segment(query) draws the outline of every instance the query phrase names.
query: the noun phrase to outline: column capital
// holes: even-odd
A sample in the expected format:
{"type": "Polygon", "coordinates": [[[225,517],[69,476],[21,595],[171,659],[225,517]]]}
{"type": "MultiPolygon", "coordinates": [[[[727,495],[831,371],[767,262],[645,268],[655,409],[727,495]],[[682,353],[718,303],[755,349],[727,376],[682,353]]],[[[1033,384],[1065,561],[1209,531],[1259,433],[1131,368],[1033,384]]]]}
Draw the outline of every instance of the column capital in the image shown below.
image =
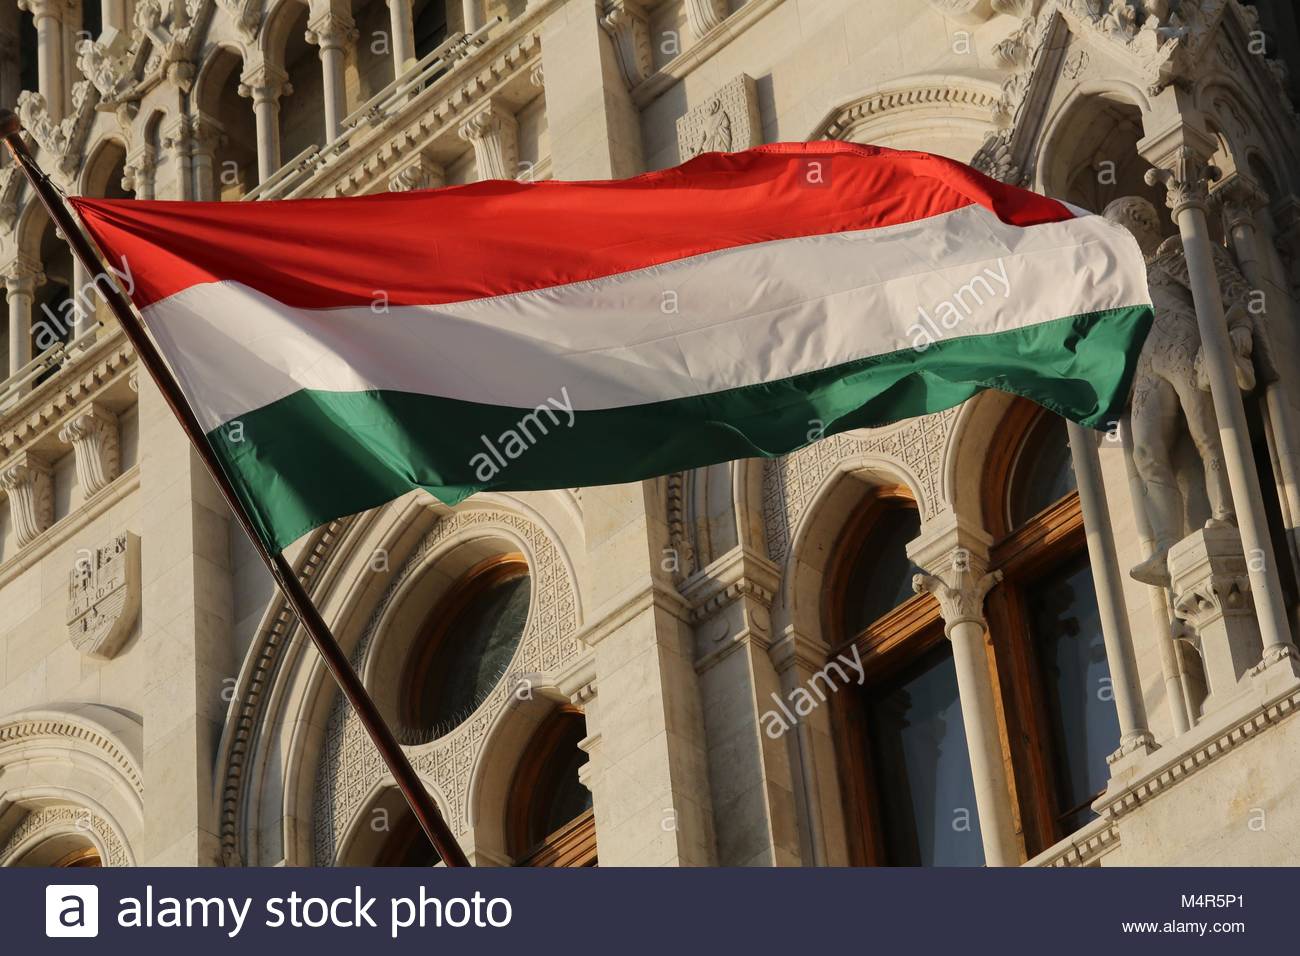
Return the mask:
{"type": "Polygon", "coordinates": [[[73,0],[18,0],[17,5],[19,10],[29,12],[35,20],[51,17],[62,20],[64,15],[71,12],[74,8],[73,0]]]}
{"type": "Polygon", "coordinates": [[[1210,186],[1222,176],[1219,168],[1200,157],[1190,148],[1183,147],[1169,160],[1167,166],[1148,170],[1144,178],[1148,186],[1164,185],[1167,194],[1166,201],[1175,219],[1187,208],[1198,208],[1204,211],[1208,210],[1210,186]]]}
{"type": "Polygon", "coordinates": [[[921,535],[907,546],[908,557],[922,570],[912,578],[915,593],[929,593],[938,600],[948,636],[958,624],[970,622],[985,626],[983,607],[984,596],[1002,578],[1001,571],[988,572],[990,535],[974,522],[952,513],[937,517],[923,526],[921,535]]]}
{"type": "Polygon", "coordinates": [[[320,47],[323,52],[329,50],[340,50],[360,36],[354,21],[349,15],[334,11],[327,11],[309,20],[305,38],[307,43],[320,47]]]}
{"type": "Polygon", "coordinates": [[[52,471],[50,464],[42,458],[27,452],[21,452],[0,466],[0,487],[7,492],[13,524],[19,546],[23,547],[32,542],[53,524],[53,494],[52,471]]]}
{"type": "Polygon", "coordinates": [[[226,139],[226,134],[223,125],[210,114],[198,112],[191,122],[191,131],[195,151],[208,154],[224,143],[226,139]]]}
{"type": "Polygon", "coordinates": [[[9,294],[30,295],[34,294],[36,288],[43,284],[46,278],[40,263],[36,260],[24,254],[18,254],[0,268],[0,275],[9,294]]]}
{"type": "Polygon", "coordinates": [[[1255,213],[1269,205],[1269,197],[1260,184],[1250,177],[1240,172],[1233,172],[1220,180],[1211,190],[1210,200],[1222,213],[1225,225],[1230,231],[1242,227],[1255,228],[1255,213]]]}
{"type": "Polygon", "coordinates": [[[269,63],[262,63],[243,73],[240,77],[238,91],[241,96],[252,99],[255,105],[268,102],[277,102],[283,95],[291,95],[293,90],[285,71],[269,63]]]}

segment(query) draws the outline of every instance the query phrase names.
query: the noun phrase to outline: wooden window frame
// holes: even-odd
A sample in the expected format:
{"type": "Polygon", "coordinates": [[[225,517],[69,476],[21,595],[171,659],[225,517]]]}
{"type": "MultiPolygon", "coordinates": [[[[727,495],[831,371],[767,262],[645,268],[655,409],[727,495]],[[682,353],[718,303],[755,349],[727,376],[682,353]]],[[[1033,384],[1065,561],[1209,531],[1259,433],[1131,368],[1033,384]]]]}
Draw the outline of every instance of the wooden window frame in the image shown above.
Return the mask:
{"type": "Polygon", "coordinates": [[[929,594],[915,595],[877,619],[857,634],[843,634],[843,625],[847,584],[856,559],[882,517],[895,508],[918,508],[909,491],[901,485],[875,489],[870,499],[855,515],[836,544],[831,574],[827,577],[823,597],[823,633],[832,635],[830,661],[856,646],[864,669],[861,685],[853,685],[831,697],[831,715],[850,860],[856,866],[887,865],[879,786],[872,760],[865,697],[873,687],[924,656],[946,639],[937,601],[929,594]]]}
{"type": "Polygon", "coordinates": [[[546,717],[534,732],[512,781],[506,815],[506,844],[517,860],[516,866],[547,867],[584,867],[597,865],[596,829],[593,810],[589,808],[557,829],[535,840],[531,839],[537,805],[535,796],[540,793],[549,793],[559,784],[558,775],[564,768],[564,763],[554,760],[557,750],[572,733],[574,719],[583,719],[583,712],[573,705],[561,705],[546,717]]]}
{"type": "Polygon", "coordinates": [[[1014,403],[998,433],[1004,438],[989,452],[982,484],[984,520],[995,540],[990,552],[990,568],[1001,570],[1004,578],[986,599],[986,616],[1000,679],[996,689],[1004,722],[1014,801],[1027,856],[1031,858],[1069,835],[1062,826],[1055,770],[1057,759],[1039,655],[1028,626],[1026,593],[1035,583],[1088,552],[1078,491],[1072,491],[1017,527],[1011,528],[1009,498],[1019,459],[1050,413],[1022,399],[1014,403]]]}

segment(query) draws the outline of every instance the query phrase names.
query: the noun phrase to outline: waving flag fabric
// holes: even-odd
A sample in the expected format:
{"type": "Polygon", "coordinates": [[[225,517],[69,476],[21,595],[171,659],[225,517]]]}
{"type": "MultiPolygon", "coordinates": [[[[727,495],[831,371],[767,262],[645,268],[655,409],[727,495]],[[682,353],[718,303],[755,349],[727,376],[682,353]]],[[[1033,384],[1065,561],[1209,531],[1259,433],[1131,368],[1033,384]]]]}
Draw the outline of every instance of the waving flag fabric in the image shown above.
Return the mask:
{"type": "Polygon", "coordinates": [[[735,458],[781,455],[828,434],[943,410],[989,387],[1022,395],[1087,426],[1103,427],[1120,413],[1151,314],[1142,256],[1127,232],[1101,219],[932,155],[839,143],[776,144],[734,154],[707,154],[676,168],[619,181],[522,183],[495,181],[406,194],[237,204],[72,200],[89,232],[115,266],[266,542],[278,549],[317,525],[422,487],[449,504],[483,489],[527,490],[623,482],[735,458]]]}

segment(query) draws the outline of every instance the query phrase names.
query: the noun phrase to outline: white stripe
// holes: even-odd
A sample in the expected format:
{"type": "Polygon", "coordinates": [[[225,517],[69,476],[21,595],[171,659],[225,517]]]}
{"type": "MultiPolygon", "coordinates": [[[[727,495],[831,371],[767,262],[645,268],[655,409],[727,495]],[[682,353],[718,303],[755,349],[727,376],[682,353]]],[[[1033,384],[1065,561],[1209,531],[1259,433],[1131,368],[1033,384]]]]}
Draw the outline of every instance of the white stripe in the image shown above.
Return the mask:
{"type": "Polygon", "coordinates": [[[586,282],[442,306],[362,307],[316,310],[289,307],[234,281],[194,286],[145,309],[145,318],[206,430],[305,388],[339,391],[394,389],[510,407],[533,407],[565,392],[577,411],[660,401],[771,381],[913,346],[921,337],[921,309],[936,321],[932,331],[951,338],[1015,329],[1051,319],[1150,302],[1142,256],[1128,232],[1095,216],[1025,228],[1006,225],[981,207],[973,206],[911,224],[742,246],[586,282]]]}

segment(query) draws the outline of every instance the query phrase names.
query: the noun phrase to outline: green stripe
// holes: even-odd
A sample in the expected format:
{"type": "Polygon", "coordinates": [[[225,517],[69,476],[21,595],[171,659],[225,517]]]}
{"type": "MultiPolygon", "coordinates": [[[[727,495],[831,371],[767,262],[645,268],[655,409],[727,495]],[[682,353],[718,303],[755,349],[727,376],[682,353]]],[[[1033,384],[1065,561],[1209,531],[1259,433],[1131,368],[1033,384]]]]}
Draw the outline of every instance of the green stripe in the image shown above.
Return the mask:
{"type": "MultiPolygon", "coordinates": [[[[529,411],[398,391],[335,392],[303,390],[247,414],[208,435],[265,542],[277,550],[329,520],[379,505],[419,487],[451,505],[480,490],[533,490],[621,483],[739,458],[782,456],[822,435],[880,425],[953,407],[987,387],[1018,394],[1089,427],[1104,428],[1117,418],[1126,403],[1138,352],[1152,320],[1150,308],[1143,306],[1059,319],[1012,331],[938,341],[922,352],[908,349],[760,385],[649,404],[575,413],[557,412],[558,423],[543,415],[523,427],[535,441],[511,448],[509,438],[529,411]],[[505,458],[504,468],[487,453],[485,435],[505,458]]],[[[552,397],[564,402],[558,382],[552,397]]]]}

